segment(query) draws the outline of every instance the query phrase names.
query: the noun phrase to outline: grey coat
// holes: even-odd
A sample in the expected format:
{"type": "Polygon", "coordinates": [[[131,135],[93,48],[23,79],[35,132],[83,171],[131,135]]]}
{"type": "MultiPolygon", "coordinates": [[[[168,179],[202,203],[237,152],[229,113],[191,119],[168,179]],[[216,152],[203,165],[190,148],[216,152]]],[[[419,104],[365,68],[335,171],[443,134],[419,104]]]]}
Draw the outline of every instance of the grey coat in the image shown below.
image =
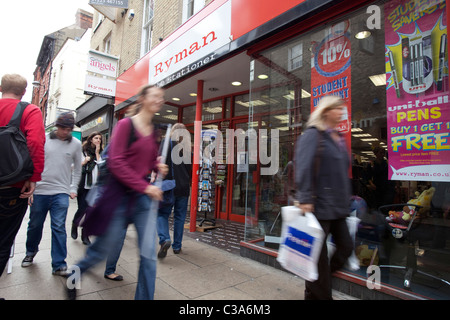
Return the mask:
{"type": "Polygon", "coordinates": [[[300,203],[309,204],[314,204],[315,215],[318,220],[333,220],[347,217],[350,211],[351,183],[349,176],[349,169],[350,161],[347,149],[337,145],[328,132],[323,132],[320,140],[322,145],[317,158],[315,153],[319,150],[318,146],[320,133],[318,129],[311,127],[306,130],[299,138],[296,144],[294,161],[295,163],[295,183],[297,194],[297,198],[300,203]],[[318,165],[316,168],[315,161],[318,165]]]}

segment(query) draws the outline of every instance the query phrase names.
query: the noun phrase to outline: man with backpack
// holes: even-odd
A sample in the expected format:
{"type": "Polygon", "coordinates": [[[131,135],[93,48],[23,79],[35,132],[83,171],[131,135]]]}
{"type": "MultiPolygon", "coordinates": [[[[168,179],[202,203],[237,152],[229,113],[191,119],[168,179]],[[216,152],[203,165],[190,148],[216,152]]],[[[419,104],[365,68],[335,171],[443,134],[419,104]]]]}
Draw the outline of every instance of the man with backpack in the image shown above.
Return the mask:
{"type": "Polygon", "coordinates": [[[44,155],[45,133],[41,111],[36,105],[20,103],[27,86],[26,78],[16,74],[5,74],[1,80],[0,91],[2,95],[0,102],[0,142],[0,152],[1,156],[0,163],[0,276],[1,276],[9,259],[11,248],[28,207],[28,198],[33,194],[37,181],[41,181],[41,176],[44,166],[44,155]],[[6,130],[6,126],[14,126],[10,123],[17,107],[24,107],[23,113],[16,116],[19,129],[9,135],[3,134],[6,130]],[[27,147],[21,155],[10,151],[20,148],[20,140],[13,139],[20,134],[27,147]],[[15,170],[19,167],[14,163],[22,163],[27,163],[22,170],[15,170]],[[12,167],[16,172],[11,172],[12,167]],[[25,155],[27,150],[29,154],[25,155]]]}

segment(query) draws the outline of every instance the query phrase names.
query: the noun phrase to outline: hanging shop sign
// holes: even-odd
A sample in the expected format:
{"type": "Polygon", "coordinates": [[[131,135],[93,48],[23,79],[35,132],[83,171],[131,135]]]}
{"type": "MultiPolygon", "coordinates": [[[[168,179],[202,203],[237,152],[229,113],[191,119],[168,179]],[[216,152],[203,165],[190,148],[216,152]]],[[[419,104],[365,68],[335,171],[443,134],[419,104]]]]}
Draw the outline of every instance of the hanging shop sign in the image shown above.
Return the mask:
{"type": "Polygon", "coordinates": [[[321,98],[328,95],[337,95],[346,101],[347,109],[339,126],[339,131],[345,133],[348,149],[351,150],[351,87],[351,59],[350,24],[349,20],[345,20],[330,27],[319,33],[312,36],[311,81],[311,111],[313,111],[318,104],[321,98]]]}
{"type": "Polygon", "coordinates": [[[88,56],[87,71],[106,76],[114,78],[117,76],[118,64],[119,58],[100,52],[93,50],[89,50],[88,56]]]}
{"type": "Polygon", "coordinates": [[[89,4],[92,6],[106,6],[118,8],[128,8],[128,0],[89,0],[89,4]]]}
{"type": "Polygon", "coordinates": [[[447,18],[445,12],[445,1],[405,1],[395,0],[385,5],[385,45],[386,85],[387,107],[389,178],[393,180],[442,181],[450,181],[450,110],[447,41],[447,18]]]}
{"type": "Polygon", "coordinates": [[[223,47],[231,42],[231,1],[228,1],[220,7],[177,38],[162,50],[155,50],[155,54],[150,53],[149,66],[149,82],[162,87],[184,76],[213,62],[221,56],[229,52],[229,48],[223,47]]]}
{"type": "Polygon", "coordinates": [[[114,98],[116,90],[116,81],[114,80],[98,77],[87,74],[85,84],[84,94],[89,95],[102,97],[107,98],[114,98]]]}

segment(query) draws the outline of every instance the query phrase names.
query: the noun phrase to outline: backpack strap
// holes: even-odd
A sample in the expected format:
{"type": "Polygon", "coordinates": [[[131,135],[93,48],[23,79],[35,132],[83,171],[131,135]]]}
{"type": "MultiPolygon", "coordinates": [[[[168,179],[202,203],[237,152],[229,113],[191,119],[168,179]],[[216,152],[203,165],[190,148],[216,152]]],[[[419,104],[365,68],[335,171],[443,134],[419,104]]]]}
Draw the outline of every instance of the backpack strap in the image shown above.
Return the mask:
{"type": "Polygon", "coordinates": [[[19,102],[17,105],[12,117],[8,124],[9,126],[13,126],[17,128],[21,127],[20,126],[22,116],[25,109],[29,104],[30,103],[24,102],[19,102]]]}

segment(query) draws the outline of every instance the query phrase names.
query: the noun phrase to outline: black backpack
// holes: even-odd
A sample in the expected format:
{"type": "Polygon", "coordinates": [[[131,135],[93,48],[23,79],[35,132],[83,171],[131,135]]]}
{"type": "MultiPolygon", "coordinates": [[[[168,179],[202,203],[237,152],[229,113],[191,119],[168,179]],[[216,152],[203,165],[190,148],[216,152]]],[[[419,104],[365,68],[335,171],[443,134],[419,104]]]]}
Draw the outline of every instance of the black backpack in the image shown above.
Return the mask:
{"type": "Polygon", "coordinates": [[[16,107],[15,111],[11,119],[7,125],[0,128],[0,186],[9,186],[22,181],[28,180],[32,175],[34,171],[33,163],[29,151],[26,138],[24,134],[20,129],[20,124],[23,112],[28,105],[26,102],[20,102],[16,107]]]}

